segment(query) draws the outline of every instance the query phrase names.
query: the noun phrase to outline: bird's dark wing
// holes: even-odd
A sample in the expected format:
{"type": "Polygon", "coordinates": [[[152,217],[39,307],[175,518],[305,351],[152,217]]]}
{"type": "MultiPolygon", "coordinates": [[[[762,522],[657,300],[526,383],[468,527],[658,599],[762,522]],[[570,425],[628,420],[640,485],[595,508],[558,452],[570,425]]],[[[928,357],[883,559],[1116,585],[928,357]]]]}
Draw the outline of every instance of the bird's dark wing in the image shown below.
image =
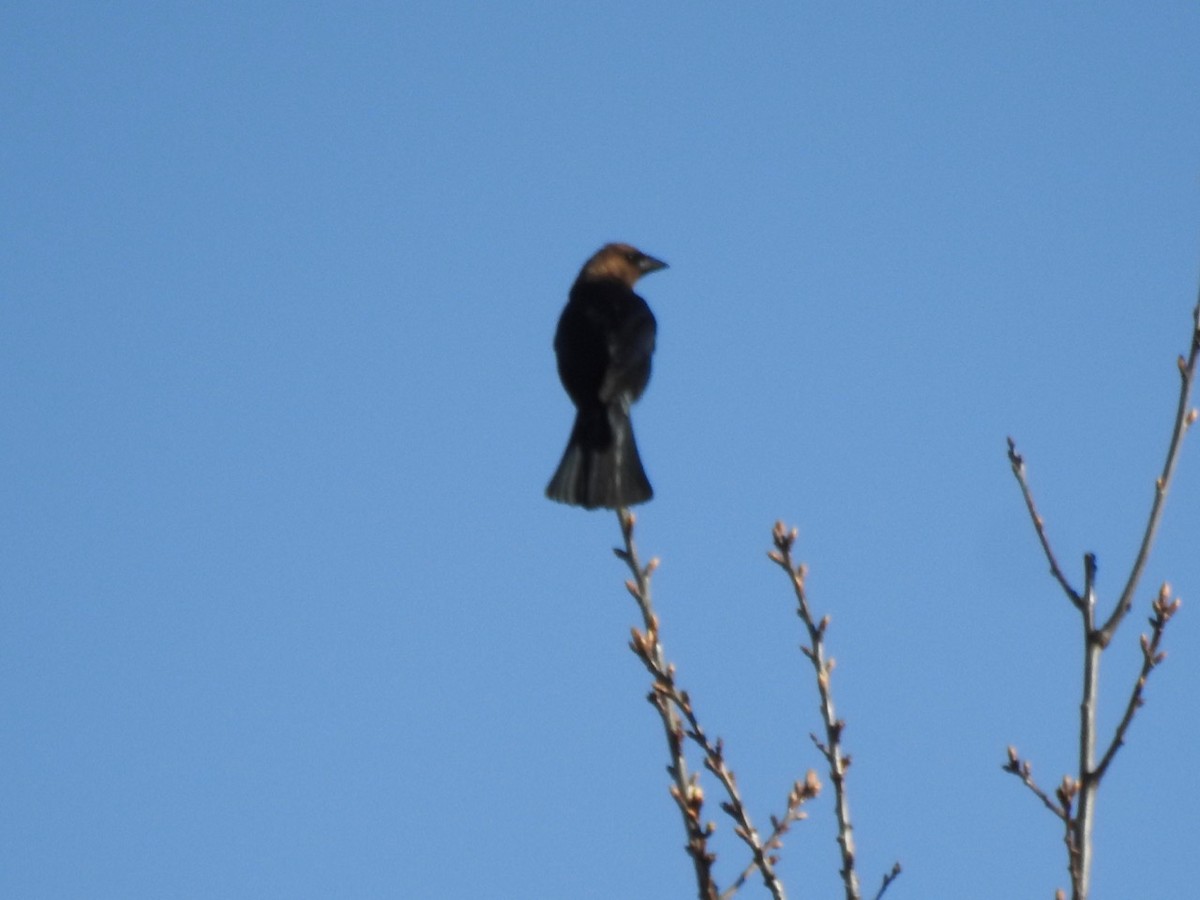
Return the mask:
{"type": "Polygon", "coordinates": [[[631,290],[621,304],[621,309],[612,322],[612,327],[607,336],[609,362],[599,394],[602,403],[610,404],[622,396],[626,402],[632,402],[640,396],[648,383],[651,371],[651,360],[656,341],[656,321],[647,304],[631,290]]]}

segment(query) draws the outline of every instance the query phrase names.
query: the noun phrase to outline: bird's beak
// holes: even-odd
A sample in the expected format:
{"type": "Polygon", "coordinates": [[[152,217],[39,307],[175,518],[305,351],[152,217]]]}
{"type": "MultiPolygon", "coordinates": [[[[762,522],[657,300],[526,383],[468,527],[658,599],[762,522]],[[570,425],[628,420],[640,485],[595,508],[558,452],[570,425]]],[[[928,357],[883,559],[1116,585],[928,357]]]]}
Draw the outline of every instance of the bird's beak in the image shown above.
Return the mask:
{"type": "Polygon", "coordinates": [[[648,255],[642,254],[638,264],[638,267],[642,275],[645,275],[660,270],[668,268],[668,264],[665,262],[648,255]]]}

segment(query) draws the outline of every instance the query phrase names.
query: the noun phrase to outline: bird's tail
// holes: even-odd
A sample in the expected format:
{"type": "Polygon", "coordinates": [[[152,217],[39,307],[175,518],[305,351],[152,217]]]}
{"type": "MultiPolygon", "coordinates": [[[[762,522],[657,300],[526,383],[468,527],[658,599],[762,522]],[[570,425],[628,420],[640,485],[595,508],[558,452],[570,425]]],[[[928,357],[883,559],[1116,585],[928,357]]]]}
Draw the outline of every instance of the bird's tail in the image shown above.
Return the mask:
{"type": "Polygon", "coordinates": [[[578,411],[568,445],[558,468],[546,489],[546,496],[553,500],[590,509],[628,507],[651,499],[653,492],[640,460],[628,412],[621,405],[615,405],[578,411]]]}

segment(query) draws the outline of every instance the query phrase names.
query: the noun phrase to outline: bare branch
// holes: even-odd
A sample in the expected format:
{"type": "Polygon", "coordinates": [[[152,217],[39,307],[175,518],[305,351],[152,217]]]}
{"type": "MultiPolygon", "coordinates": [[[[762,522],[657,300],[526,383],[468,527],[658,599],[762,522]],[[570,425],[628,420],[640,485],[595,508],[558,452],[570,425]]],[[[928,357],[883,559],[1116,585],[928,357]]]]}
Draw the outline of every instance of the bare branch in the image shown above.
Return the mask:
{"type": "Polygon", "coordinates": [[[1031,763],[1020,758],[1015,747],[1008,746],[1008,762],[1001,768],[1005,771],[1015,775],[1026,785],[1051,813],[1064,822],[1069,822],[1069,812],[1057,803],[1042,789],[1033,780],[1031,763]]]}
{"type": "Polygon", "coordinates": [[[824,635],[829,623],[828,616],[815,622],[808,603],[804,583],[806,571],[804,566],[795,564],[792,557],[792,548],[797,537],[796,529],[787,530],[782,522],[776,522],[773,531],[774,550],[767,555],[787,573],[796,597],[798,614],[808,633],[811,646],[801,647],[814,668],[820,700],[820,708],[825,730],[825,744],[813,737],[814,742],[826,760],[835,793],[835,808],[838,827],[838,842],[842,859],[841,874],[847,900],[860,900],[861,894],[855,863],[855,847],[845,782],[846,771],[850,763],[849,757],[843,754],[840,739],[846,723],[837,718],[830,689],[830,680],[835,660],[826,657],[824,635]]]}
{"type": "Polygon", "coordinates": [[[1038,538],[1050,567],[1051,573],[1076,608],[1082,608],[1083,602],[1081,595],[1070,584],[1063,573],[1049,542],[1044,525],[1044,521],[1038,512],[1026,477],[1024,459],[1016,450],[1014,439],[1010,436],[1007,440],[1008,448],[1008,456],[1014,475],[1017,479],[1038,538]]]}
{"type": "Polygon", "coordinates": [[[1068,866],[1072,884],[1078,886],[1081,882],[1083,858],[1077,832],[1080,820],[1074,813],[1074,802],[1080,793],[1080,782],[1068,776],[1064,776],[1052,799],[1032,778],[1032,766],[1027,760],[1021,760],[1016,749],[1010,745],[1007,750],[1008,762],[1002,767],[1004,771],[1016,775],[1060,822],[1063,830],[1063,838],[1068,854],[1068,866]]]}
{"type": "MultiPolygon", "coordinates": [[[[815,772],[810,770],[803,782],[796,781],[789,793],[786,811],[782,818],[771,817],[772,831],[763,845],[768,850],[780,849],[782,836],[787,833],[792,823],[804,819],[807,815],[801,808],[804,802],[815,797],[820,793],[821,786],[815,772]]],[[[743,886],[754,871],[759,868],[756,860],[752,859],[731,886],[721,893],[721,900],[729,900],[743,886]]]]}
{"type": "Polygon", "coordinates": [[[1131,607],[1134,594],[1148,558],[1161,517],[1167,492],[1174,474],[1179,451],[1184,434],[1197,418],[1197,410],[1189,408],[1190,395],[1200,354],[1200,300],[1193,311],[1193,330],[1188,356],[1178,356],[1177,364],[1180,375],[1180,387],[1176,414],[1163,468],[1155,483],[1155,495],[1138,553],[1125,586],[1112,613],[1100,630],[1103,646],[1110,641],[1121,620],[1131,607]]]}
{"type": "Polygon", "coordinates": [[[695,714],[688,693],[679,689],[674,679],[674,668],[668,667],[666,680],[660,683],[662,696],[674,705],[685,720],[687,727],[684,734],[700,747],[705,756],[705,767],[714,774],[725,790],[728,800],[721,804],[721,809],[734,820],[734,832],[750,849],[754,867],[760,871],[765,885],[776,900],[782,900],[784,892],[774,868],[774,858],[768,855],[769,843],[764,843],[752,823],[737,787],[735,775],[725,762],[722,741],[710,742],[695,714]]]}
{"type": "Polygon", "coordinates": [[[1136,711],[1142,704],[1147,677],[1166,655],[1159,650],[1166,624],[1179,607],[1178,599],[1171,601],[1166,584],[1153,605],[1151,637],[1141,636],[1143,663],[1121,718],[1102,757],[1096,762],[1099,676],[1101,656],[1132,605],[1132,599],[1147,562],[1161,518],[1167,491],[1174,473],[1184,433],[1197,419],[1198,413],[1188,405],[1200,350],[1200,301],[1192,313],[1192,333],[1187,357],[1179,356],[1177,364],[1181,380],[1176,414],[1163,468],[1155,484],[1155,496],[1142,539],[1125,586],[1104,626],[1096,626],[1096,559],[1091,553],[1084,557],[1084,593],[1077,593],[1065,579],[1051,548],[1025,476],[1024,462],[1009,437],[1008,456],[1053,575],[1081,614],[1083,642],[1083,685],[1080,706],[1078,776],[1066,776],[1055,793],[1057,802],[1033,782],[1029,764],[1020,760],[1012,747],[1005,770],[1017,775],[1064,825],[1073,900],[1085,900],[1089,896],[1096,800],[1099,784],[1124,741],[1136,711]]]}
{"type": "Polygon", "coordinates": [[[653,559],[644,568],[640,563],[633,537],[635,515],[627,509],[619,509],[617,514],[624,541],[624,549],[616,548],[614,553],[627,564],[634,578],[625,584],[641,610],[645,630],[632,629],[631,648],[656,679],[648,699],[660,714],[669,750],[668,771],[672,778],[671,795],[680,811],[687,836],[687,851],[693,862],[700,900],[717,900],[719,893],[711,872],[716,856],[708,850],[708,840],[715,827],[702,821],[703,793],[696,774],[689,774],[684,749],[684,727],[669,694],[674,690],[673,669],[666,664],[664,651],[658,638],[658,622],[651,599],[650,578],[658,562],[653,559]]]}
{"type": "Polygon", "coordinates": [[[897,861],[891,870],[883,876],[881,886],[875,895],[874,900],[880,900],[888,888],[902,872],[901,863],[897,861]]]}
{"type": "Polygon", "coordinates": [[[1142,635],[1140,641],[1143,658],[1142,666],[1121,720],[1116,729],[1110,744],[1094,771],[1093,778],[1098,783],[1103,777],[1120,747],[1124,745],[1125,735],[1136,712],[1144,703],[1143,695],[1148,676],[1165,658],[1165,652],[1159,650],[1166,625],[1180,607],[1181,601],[1177,598],[1170,600],[1170,585],[1164,583],[1152,605],[1153,615],[1149,620],[1151,627],[1151,636],[1142,635]]]}
{"type": "Polygon", "coordinates": [[[735,776],[724,760],[722,743],[719,739],[715,745],[710,743],[697,722],[685,692],[681,698],[687,707],[682,711],[690,726],[688,734],[702,749],[705,755],[705,767],[717,777],[729,799],[721,804],[721,809],[735,821],[734,833],[749,847],[754,865],[760,871],[765,885],[775,900],[782,900],[784,892],[774,868],[775,858],[768,854],[768,847],[761,839],[750,819],[737,787],[735,776]]]}

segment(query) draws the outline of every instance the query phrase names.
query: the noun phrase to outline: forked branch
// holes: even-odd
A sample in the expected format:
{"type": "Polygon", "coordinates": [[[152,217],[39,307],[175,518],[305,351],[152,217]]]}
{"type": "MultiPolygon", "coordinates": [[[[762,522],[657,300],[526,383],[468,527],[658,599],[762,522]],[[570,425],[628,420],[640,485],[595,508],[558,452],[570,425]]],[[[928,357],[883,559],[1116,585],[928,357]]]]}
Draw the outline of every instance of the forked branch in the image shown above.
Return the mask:
{"type": "Polygon", "coordinates": [[[1083,689],[1080,707],[1078,776],[1065,776],[1053,799],[1032,780],[1031,767],[1010,746],[1005,770],[1016,775],[1064,825],[1073,900],[1086,900],[1089,893],[1095,806],[1099,785],[1125,739],[1137,709],[1141,707],[1147,678],[1166,656],[1160,649],[1166,624],[1181,605],[1178,598],[1171,600],[1169,587],[1164,584],[1152,606],[1151,634],[1141,636],[1142,664],[1121,719],[1097,762],[1097,705],[1100,657],[1130,609],[1157,533],[1170,483],[1174,474],[1184,434],[1197,418],[1197,411],[1188,407],[1200,352],[1200,300],[1192,312],[1192,329],[1188,352],[1177,359],[1180,382],[1177,406],[1163,468],[1156,480],[1154,497],[1133,565],[1123,589],[1103,625],[1097,628],[1096,559],[1090,552],[1084,556],[1084,584],[1082,594],[1069,583],[1057,561],[1027,479],[1025,464],[1011,437],[1008,441],[1008,457],[1051,573],[1081,615],[1083,643],[1083,689]]]}
{"type": "Polygon", "coordinates": [[[653,608],[650,591],[650,579],[658,561],[654,559],[642,567],[633,538],[634,515],[625,509],[617,511],[625,546],[614,551],[628,565],[633,577],[626,585],[642,613],[644,629],[633,628],[630,647],[653,677],[653,686],[648,698],[662,719],[670,753],[671,793],[681,813],[688,837],[687,850],[693,861],[700,897],[705,900],[731,897],[756,869],[774,900],[785,900],[784,888],[774,868],[778,860],[774,853],[792,823],[804,817],[800,806],[818,793],[821,788],[814,772],[792,786],[784,816],[780,819],[772,818],[772,831],[764,842],[753,824],[738,789],[735,776],[725,760],[723,741],[710,740],[698,719],[689,694],[677,685],[675,665],[667,663],[659,637],[659,622],[653,608]],[[715,856],[707,844],[716,826],[702,821],[704,795],[697,773],[688,773],[684,739],[690,740],[703,752],[705,768],[717,778],[727,798],[719,806],[734,822],[734,833],[750,850],[751,862],[728,890],[719,893],[713,875],[715,856]]]}

